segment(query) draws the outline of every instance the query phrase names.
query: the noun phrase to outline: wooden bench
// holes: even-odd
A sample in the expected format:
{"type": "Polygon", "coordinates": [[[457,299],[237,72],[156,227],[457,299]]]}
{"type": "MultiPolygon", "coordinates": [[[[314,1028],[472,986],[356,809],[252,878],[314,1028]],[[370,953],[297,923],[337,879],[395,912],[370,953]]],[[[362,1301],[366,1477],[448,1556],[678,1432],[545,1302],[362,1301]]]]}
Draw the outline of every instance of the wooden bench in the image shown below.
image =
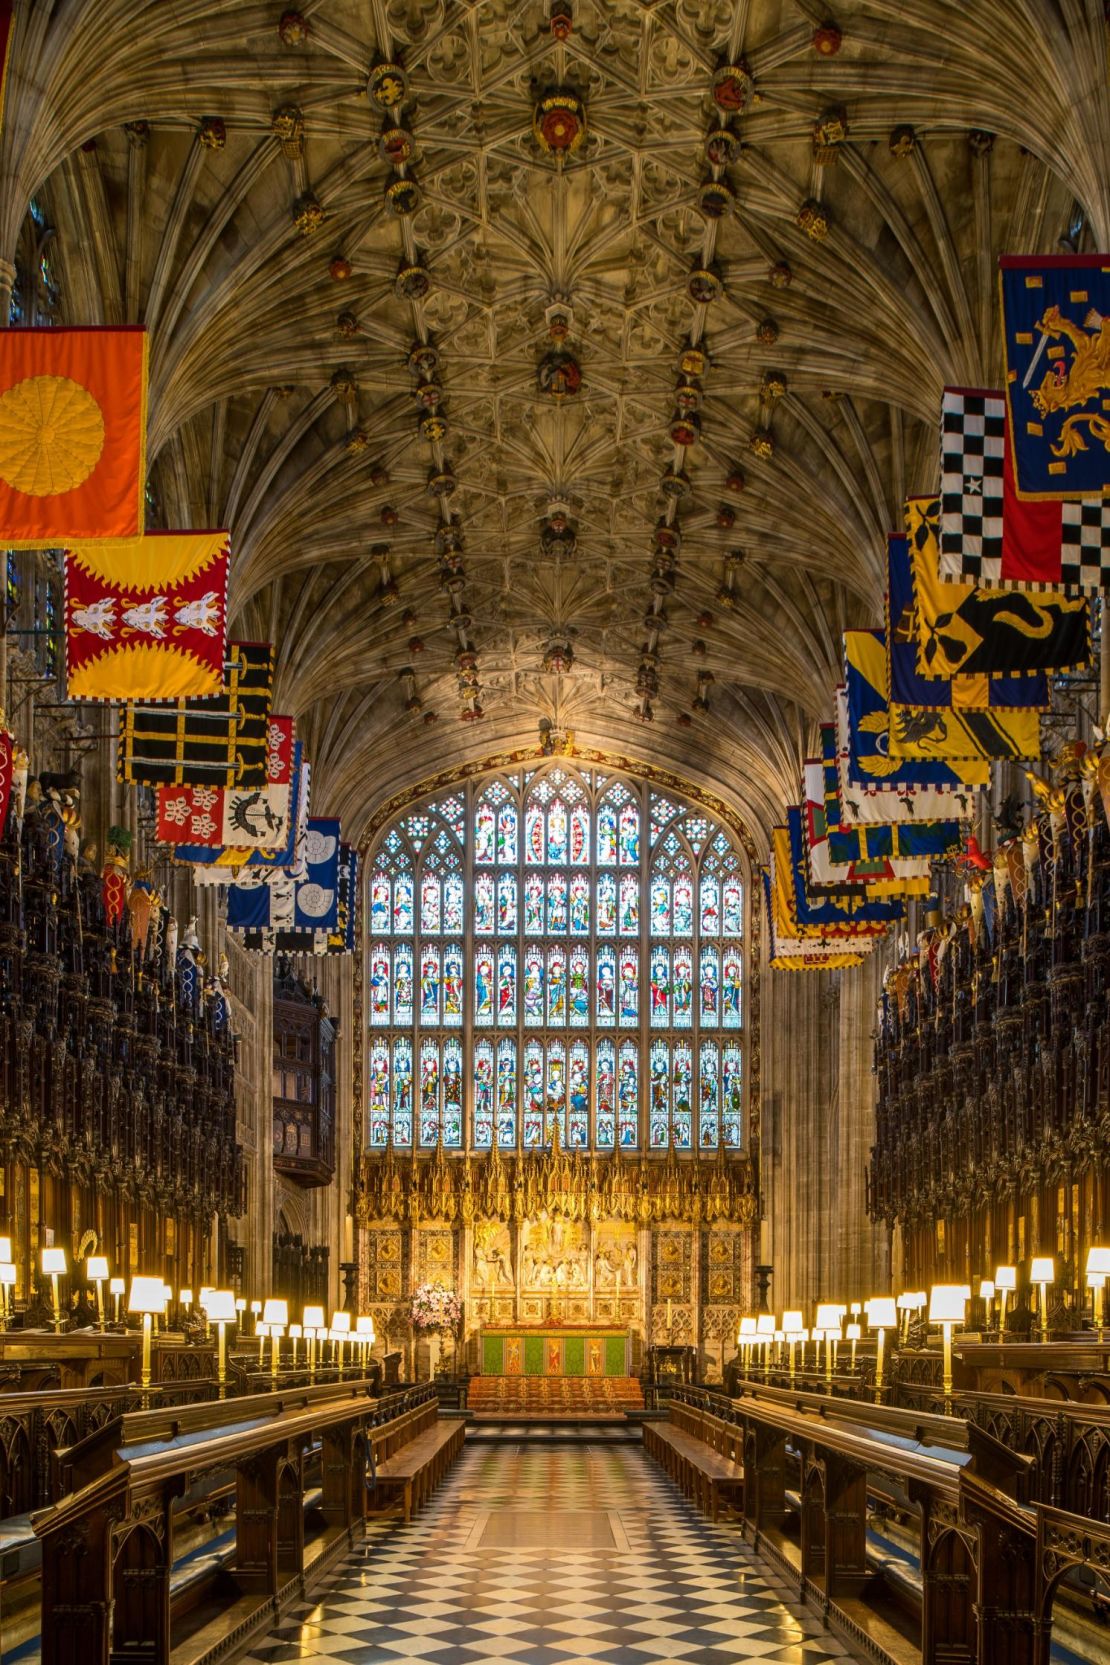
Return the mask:
{"type": "Polygon", "coordinates": [[[404,1522],[409,1523],[414,1511],[426,1502],[461,1449],[465,1433],[465,1421],[461,1418],[439,1418],[376,1464],[376,1489],[392,1493],[400,1490],[404,1522]]]}
{"type": "Polygon", "coordinates": [[[665,1423],[647,1421],[643,1426],[643,1442],[648,1455],[658,1462],[686,1495],[714,1521],[718,1520],[722,1501],[737,1509],[741,1506],[743,1494],[743,1468],[740,1462],[716,1449],[703,1438],[671,1422],[665,1423]]]}

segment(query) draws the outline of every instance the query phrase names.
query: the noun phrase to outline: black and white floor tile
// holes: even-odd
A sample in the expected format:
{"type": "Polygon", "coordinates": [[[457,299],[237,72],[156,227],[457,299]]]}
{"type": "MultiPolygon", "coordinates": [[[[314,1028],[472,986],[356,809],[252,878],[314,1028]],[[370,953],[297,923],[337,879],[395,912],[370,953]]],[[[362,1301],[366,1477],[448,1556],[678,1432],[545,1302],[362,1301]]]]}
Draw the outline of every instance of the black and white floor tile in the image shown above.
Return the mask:
{"type": "Polygon", "coordinates": [[[243,1665],[285,1665],[285,1661],[326,1660],[348,1665],[401,1665],[405,1660],[447,1665],[494,1661],[501,1665],[685,1665],[731,1665],[756,1659],[776,1665],[816,1665],[855,1657],[779,1586],[742,1543],[737,1528],[703,1521],[637,1446],[538,1448],[522,1445],[468,1446],[429,1507],[408,1528],[394,1520],[376,1524],[318,1600],[288,1615],[280,1627],[254,1646],[243,1665]]]}

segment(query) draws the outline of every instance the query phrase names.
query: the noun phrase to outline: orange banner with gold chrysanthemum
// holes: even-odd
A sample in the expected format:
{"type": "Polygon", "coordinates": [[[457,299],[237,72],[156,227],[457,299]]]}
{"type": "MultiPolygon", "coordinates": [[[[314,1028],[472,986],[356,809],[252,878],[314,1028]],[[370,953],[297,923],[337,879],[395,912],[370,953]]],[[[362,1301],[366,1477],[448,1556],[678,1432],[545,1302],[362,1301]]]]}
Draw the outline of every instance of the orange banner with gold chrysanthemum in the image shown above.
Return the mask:
{"type": "Polygon", "coordinates": [[[13,328],[0,331],[0,546],[37,547],[139,536],[144,524],[147,369],[147,335],[141,327],[114,328],[13,328]]]}

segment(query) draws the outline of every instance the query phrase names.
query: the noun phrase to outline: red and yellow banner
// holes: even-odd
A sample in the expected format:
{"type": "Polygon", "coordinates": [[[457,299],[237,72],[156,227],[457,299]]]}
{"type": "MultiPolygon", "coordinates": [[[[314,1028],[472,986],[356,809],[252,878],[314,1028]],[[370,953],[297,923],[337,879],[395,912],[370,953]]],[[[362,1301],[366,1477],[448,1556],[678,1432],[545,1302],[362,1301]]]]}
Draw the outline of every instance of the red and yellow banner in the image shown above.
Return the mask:
{"type": "Polygon", "coordinates": [[[67,690],[72,699],[154,701],[221,694],[226,645],[226,604],[229,558],[227,531],[156,532],[135,540],[71,546],[65,554],[65,591],[67,690]]]}
{"type": "Polygon", "coordinates": [[[144,527],[147,372],[147,334],[142,327],[112,328],[11,328],[0,331],[0,545],[22,548],[139,537],[144,527]]]}

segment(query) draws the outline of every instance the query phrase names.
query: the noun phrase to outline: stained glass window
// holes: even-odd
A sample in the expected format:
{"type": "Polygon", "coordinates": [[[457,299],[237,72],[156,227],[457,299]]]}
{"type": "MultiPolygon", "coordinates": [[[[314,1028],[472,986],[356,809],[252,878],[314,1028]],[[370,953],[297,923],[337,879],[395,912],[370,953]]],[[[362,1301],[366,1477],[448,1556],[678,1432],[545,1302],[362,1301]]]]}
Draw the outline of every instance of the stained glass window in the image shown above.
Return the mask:
{"type": "Polygon", "coordinates": [[[666,877],[656,872],[651,880],[650,903],[651,912],[650,928],[652,936],[668,936],[670,932],[670,886],[666,877]]]}
{"type": "Polygon", "coordinates": [[[523,1143],[526,1148],[537,1147],[543,1142],[544,1102],[543,1047],[539,1042],[529,1041],[524,1050],[523,1106],[523,1143]]]}
{"type": "Polygon", "coordinates": [[[462,878],[456,875],[449,875],[444,882],[443,928],[446,933],[460,933],[464,927],[464,895],[462,878]]]}
{"type": "Polygon", "coordinates": [[[498,951],[497,1022],[500,1027],[515,1026],[517,1013],[516,988],[516,950],[512,945],[502,944],[498,951]]]}
{"type": "Polygon", "coordinates": [[[434,875],[426,873],[421,884],[421,906],[420,915],[421,933],[426,934],[434,934],[439,932],[441,927],[441,880],[434,875]]]}
{"type": "Polygon", "coordinates": [[[673,1021],[676,1028],[690,1029],[693,1024],[693,970],[689,946],[681,945],[674,949],[672,966],[673,1021]]]}
{"type": "Polygon", "coordinates": [[[700,890],[700,904],[701,912],[700,929],[703,937],[716,937],[720,931],[720,890],[718,878],[711,874],[707,874],[702,878],[700,890]]]}
{"type": "Polygon", "coordinates": [[[639,904],[640,893],[638,880],[634,875],[624,874],[620,883],[620,935],[625,936],[638,936],[640,911],[639,904]]]}
{"type": "Polygon", "coordinates": [[[555,946],[550,949],[548,955],[547,1020],[549,1025],[560,1027],[566,1024],[567,967],[565,950],[561,947],[555,946]]]}
{"type": "Polygon", "coordinates": [[[492,935],[495,927],[495,887],[493,875],[482,873],[477,876],[474,883],[474,924],[475,932],[480,935],[492,935]]]}
{"type": "Polygon", "coordinates": [[[405,1038],[399,1038],[394,1042],[393,1057],[393,1142],[397,1147],[411,1148],[413,1140],[413,1054],[411,1042],[405,1038]]]}
{"type": "Polygon", "coordinates": [[[483,948],[477,952],[475,960],[474,1009],[474,1018],[476,1026],[490,1026],[493,1022],[494,970],[493,955],[491,949],[483,948]]]}
{"type": "Polygon", "coordinates": [[[652,1149],[665,1149],[669,1141],[670,1113],[670,1049],[666,1040],[658,1039],[652,1042],[650,1053],[649,1104],[649,1144],[652,1149]]]}
{"type": "Polygon", "coordinates": [[[650,1019],[652,1028],[670,1028],[670,972],[669,955],[666,949],[659,946],[652,948],[650,966],[650,1019]]]}
{"type": "Polygon", "coordinates": [[[421,1044],[420,1059],[420,1144],[426,1148],[438,1144],[440,1128],[439,1116],[440,1104],[439,1075],[439,1042],[432,1039],[427,1039],[421,1044]]]}
{"type": "Polygon", "coordinates": [[[491,804],[485,801],[479,804],[475,817],[474,848],[474,855],[476,863],[492,863],[495,858],[495,811],[491,804]]]}
{"type": "Polygon", "coordinates": [[[596,1021],[599,1028],[615,1027],[616,1022],[616,957],[612,946],[600,946],[597,953],[596,996],[596,1021]]]}
{"type": "Polygon", "coordinates": [[[517,864],[517,827],[518,823],[517,812],[512,804],[506,804],[500,810],[498,819],[497,846],[497,860],[502,863],[517,864]]]}
{"type": "Polygon", "coordinates": [[[589,958],[585,947],[577,945],[571,949],[569,958],[567,1002],[568,1021],[571,1027],[580,1028],[588,1027],[590,1020],[589,958]]]}
{"type": "Polygon", "coordinates": [[[691,1049],[687,1041],[675,1044],[673,1051],[672,1090],[672,1135],[675,1148],[681,1150],[690,1149],[692,1144],[692,1120],[693,1066],[691,1049]]]}
{"type": "Polygon", "coordinates": [[[590,840],[589,835],[589,812],[585,804],[580,803],[572,810],[570,826],[570,862],[575,865],[586,865],[589,861],[590,840]]]}
{"type": "Polygon", "coordinates": [[[621,811],[619,823],[619,851],[621,865],[639,865],[639,830],[640,820],[639,813],[633,804],[629,803],[621,811]]]}
{"type": "Polygon", "coordinates": [[[544,890],[542,878],[536,874],[528,874],[524,881],[524,925],[525,935],[543,935],[543,902],[544,890]]]}
{"type": "Polygon", "coordinates": [[[463,1011],[463,969],[462,950],[460,945],[452,944],[445,949],[443,963],[444,1023],[450,1026],[461,1026],[463,1011]]]}
{"type": "Polygon", "coordinates": [[[517,919],[517,883],[515,875],[511,873],[501,873],[498,882],[498,908],[497,925],[499,932],[515,935],[517,919]]]}
{"type": "Polygon", "coordinates": [[[421,960],[421,983],[420,1020],[422,1025],[438,1025],[440,1018],[440,959],[438,947],[428,946],[423,949],[421,960]]]}
{"type": "Polygon", "coordinates": [[[729,834],[676,795],[650,792],[637,780],[598,774],[559,759],[518,774],[490,777],[410,808],[385,830],[367,867],[365,989],[367,1126],[369,1146],[480,1151],[541,1148],[556,1136],[570,1149],[690,1150],[741,1147],[743,1134],[744,863],[729,834]]]}
{"type": "Polygon", "coordinates": [[[610,1149],[614,1146],[616,1129],[616,1085],[615,1054],[613,1042],[603,1039],[598,1042],[596,1050],[596,1084],[595,1143],[599,1149],[610,1149]]]}
{"type": "Polygon", "coordinates": [[[369,983],[370,1001],[370,1022],[373,1027],[384,1027],[390,1024],[390,956],[388,946],[376,943],[371,950],[369,983]]]}
{"type": "Polygon", "coordinates": [[[514,1149],[516,1145],[516,1043],[512,1039],[504,1038],[498,1042],[497,1059],[497,1142],[500,1149],[514,1149]]]}
{"type": "Polygon", "coordinates": [[[542,949],[531,948],[525,953],[524,966],[523,1007],[524,1024],[529,1027],[542,1026],[544,1018],[544,965],[542,949]]]}
{"type": "Polygon", "coordinates": [[[633,1042],[624,1041],[620,1049],[620,1070],[618,1084],[619,1124],[619,1143],[622,1148],[633,1148],[638,1144],[639,1104],[638,1086],[639,1058],[638,1048],[633,1042]]]}
{"type": "Polygon", "coordinates": [[[413,883],[410,875],[401,875],[394,882],[394,932],[398,934],[411,934],[413,930],[413,883]]]}
{"type": "Polygon", "coordinates": [[[638,995],[639,976],[638,965],[638,950],[630,947],[622,947],[619,966],[619,1022],[621,1027],[637,1027],[639,1006],[638,995]]]}
{"type": "Polygon", "coordinates": [[[371,881],[370,894],[370,929],[375,934],[388,932],[390,928],[390,879],[384,872],[375,872],[371,881]]]}
{"type": "Polygon", "coordinates": [[[375,1042],[370,1051],[368,1088],[370,1143],[373,1148],[385,1148],[389,1141],[390,1123],[390,1065],[388,1044],[384,1042],[375,1042]]]}
{"type": "Polygon", "coordinates": [[[719,1057],[716,1042],[705,1042],[701,1046],[699,1060],[699,1124],[698,1141],[701,1148],[711,1149],[717,1147],[719,1136],[719,1057]]]}
{"type": "Polygon", "coordinates": [[[617,865],[617,808],[611,797],[606,797],[599,808],[597,824],[598,865],[617,865]]]}
{"type": "Polygon", "coordinates": [[[558,1125],[561,1143],[566,1144],[567,1136],[566,1114],[567,1094],[566,1049],[561,1041],[551,1041],[547,1049],[547,1086],[545,1136],[545,1143],[549,1145],[553,1142],[555,1125],[558,1125]]]}
{"type": "Polygon", "coordinates": [[[413,956],[411,943],[400,943],[394,953],[394,1024],[410,1026],[413,1019],[413,956]]]}
{"type": "Polygon", "coordinates": [[[742,1085],[742,1053],[738,1044],[730,1043],[724,1047],[723,1066],[722,1136],[726,1147],[739,1148],[742,1142],[743,1108],[742,1085]]]}
{"type": "Polygon", "coordinates": [[[589,1079],[590,1073],[589,1050],[585,1042],[575,1041],[569,1049],[568,1080],[568,1107],[567,1138],[569,1147],[573,1149],[586,1149],[589,1143],[589,1079]]]}
{"type": "Polygon", "coordinates": [[[474,1107],[473,1140],[475,1148],[485,1150],[492,1148],[494,1123],[494,1064],[492,1044],[484,1040],[476,1043],[474,1050],[474,1107]]]}
{"type": "Polygon", "coordinates": [[[717,950],[711,946],[702,948],[700,963],[700,997],[699,1001],[700,1023],[703,1028],[716,1028],[719,1020],[719,997],[720,979],[719,958],[717,950]]]}
{"type": "Polygon", "coordinates": [[[443,1051],[443,1084],[442,1143],[447,1148],[461,1148],[463,1141],[462,1047],[460,1040],[456,1037],[445,1041],[443,1051]]]}
{"type": "Polygon", "coordinates": [[[541,808],[533,803],[529,808],[525,817],[526,861],[531,864],[542,864],[545,858],[544,816],[541,808]]]}
{"type": "Polygon", "coordinates": [[[615,878],[610,874],[600,874],[597,883],[597,932],[599,936],[610,936],[616,934],[617,908],[617,895],[615,878]]]}
{"type": "Polygon", "coordinates": [[[724,953],[722,984],[723,1023],[726,1028],[740,1028],[742,1024],[742,964],[740,950],[729,947],[724,953]]]}
{"type": "Polygon", "coordinates": [[[547,883],[547,895],[548,909],[547,928],[550,933],[565,933],[567,929],[568,899],[568,887],[566,875],[557,871],[549,877],[547,883]]]}
{"type": "Polygon", "coordinates": [[[691,935],[693,930],[693,889],[688,870],[682,867],[674,879],[673,892],[672,934],[676,937],[686,937],[691,935]]]}
{"type": "Polygon", "coordinates": [[[567,809],[561,798],[557,796],[549,809],[547,831],[548,836],[547,861],[554,863],[562,863],[567,862],[569,825],[567,809]]]}

